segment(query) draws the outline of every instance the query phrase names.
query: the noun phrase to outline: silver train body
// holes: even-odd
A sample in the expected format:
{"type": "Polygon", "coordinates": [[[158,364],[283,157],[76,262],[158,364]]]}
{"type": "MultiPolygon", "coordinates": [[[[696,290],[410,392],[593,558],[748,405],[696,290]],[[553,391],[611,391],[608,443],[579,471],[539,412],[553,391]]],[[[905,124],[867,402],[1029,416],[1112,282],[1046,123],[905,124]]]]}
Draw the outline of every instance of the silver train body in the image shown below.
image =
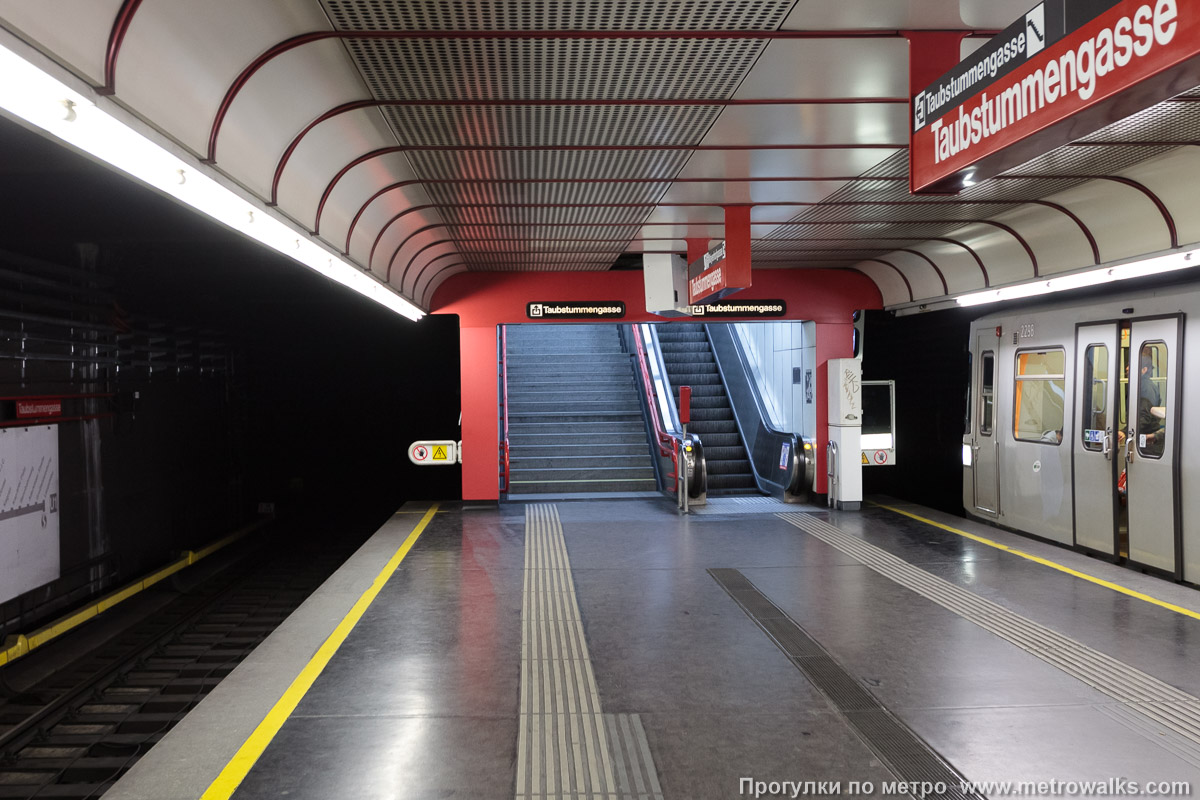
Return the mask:
{"type": "Polygon", "coordinates": [[[1200,485],[1200,323],[1200,283],[1126,293],[1114,292],[1101,298],[992,313],[971,323],[971,382],[962,456],[964,505],[968,515],[1200,585],[1200,485]]]}

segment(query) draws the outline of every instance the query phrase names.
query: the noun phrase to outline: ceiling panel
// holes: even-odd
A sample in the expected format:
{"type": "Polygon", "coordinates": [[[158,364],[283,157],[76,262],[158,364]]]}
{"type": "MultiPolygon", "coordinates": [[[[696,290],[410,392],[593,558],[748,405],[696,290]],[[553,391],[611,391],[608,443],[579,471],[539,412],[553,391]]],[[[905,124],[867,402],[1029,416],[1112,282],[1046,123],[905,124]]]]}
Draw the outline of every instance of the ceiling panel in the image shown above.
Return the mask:
{"type": "Polygon", "coordinates": [[[757,98],[904,97],[908,97],[908,43],[903,37],[889,38],[834,38],[783,40],[772,41],[733,96],[739,99],[757,98]]]}
{"type": "Polygon", "coordinates": [[[602,30],[642,31],[667,30],[773,30],[784,20],[794,0],[707,0],[703,2],[648,2],[644,0],[588,0],[584,2],[563,2],[559,0],[458,0],[452,3],[441,0],[408,0],[402,3],[386,3],[375,0],[321,0],[339,29],[350,30],[602,30]]]}
{"type": "Polygon", "coordinates": [[[390,106],[385,112],[401,145],[440,146],[474,145],[483,146],[683,145],[699,143],[720,113],[720,106],[581,105],[561,106],[390,106]]]}
{"type": "Polygon", "coordinates": [[[807,176],[816,177],[843,177],[861,174],[898,151],[891,150],[869,149],[783,150],[779,149],[695,151],[687,161],[687,166],[678,173],[680,178],[730,178],[734,179],[807,176]]]}
{"type": "Polygon", "coordinates": [[[808,30],[873,29],[955,29],[962,26],[957,4],[944,0],[890,0],[883,2],[876,0],[840,0],[834,3],[827,0],[798,0],[783,24],[784,29],[808,30]]]}
{"type": "Polygon", "coordinates": [[[109,33],[123,0],[40,0],[33,2],[26,0],[0,0],[0,18],[5,26],[42,50],[56,55],[61,63],[97,86],[104,85],[104,65],[109,33]]]}
{"type": "MultiPolygon", "coordinates": [[[[123,44],[117,70],[117,96],[164,132],[202,156],[206,154],[210,129],[224,95],[244,68],[270,46],[298,34],[329,29],[328,21],[317,4],[261,2],[249,3],[227,0],[199,3],[186,0],[160,0],[140,5],[123,44]]],[[[286,82],[273,84],[271,89],[290,97],[305,84],[286,82]]],[[[346,71],[354,69],[348,60],[343,60],[346,71]]],[[[107,37],[107,26],[100,35],[107,37]]]]}
{"type": "MultiPolygon", "coordinates": [[[[660,200],[662,204],[679,203],[704,203],[731,204],[797,202],[817,202],[844,186],[846,182],[814,181],[775,181],[755,182],[731,181],[727,182],[698,182],[674,183],[660,200]]],[[[779,214],[787,212],[766,207],[760,210],[772,212],[777,220],[779,214]]]]}
{"type": "Polygon", "coordinates": [[[616,99],[661,98],[702,99],[727,97],[764,48],[762,39],[636,39],[603,38],[477,39],[414,38],[410,39],[348,39],[347,46],[363,73],[372,94],[378,99],[616,99]]]}
{"type": "Polygon", "coordinates": [[[739,145],[751,142],[761,145],[819,144],[895,144],[906,146],[908,139],[908,104],[865,103],[861,104],[801,104],[727,107],[702,141],[706,146],[739,145]]]}
{"type": "Polygon", "coordinates": [[[972,28],[983,29],[1002,30],[1014,21],[1024,17],[1025,13],[1035,4],[1029,0],[959,0],[960,14],[965,25],[972,28]]]}

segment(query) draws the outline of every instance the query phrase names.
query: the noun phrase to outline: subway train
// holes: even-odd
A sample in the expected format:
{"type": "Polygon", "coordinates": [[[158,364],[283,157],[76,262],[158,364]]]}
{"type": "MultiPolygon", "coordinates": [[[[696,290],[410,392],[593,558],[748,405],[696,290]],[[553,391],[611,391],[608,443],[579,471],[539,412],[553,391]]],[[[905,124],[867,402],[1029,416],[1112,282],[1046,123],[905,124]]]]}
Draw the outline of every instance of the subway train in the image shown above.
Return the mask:
{"type": "Polygon", "coordinates": [[[971,376],[962,451],[964,508],[970,516],[1193,584],[1200,584],[1200,491],[1191,490],[1200,483],[1200,362],[1200,325],[1186,323],[1200,313],[1200,282],[1124,293],[1110,291],[1091,299],[1001,311],[977,318],[970,327],[971,376]]]}

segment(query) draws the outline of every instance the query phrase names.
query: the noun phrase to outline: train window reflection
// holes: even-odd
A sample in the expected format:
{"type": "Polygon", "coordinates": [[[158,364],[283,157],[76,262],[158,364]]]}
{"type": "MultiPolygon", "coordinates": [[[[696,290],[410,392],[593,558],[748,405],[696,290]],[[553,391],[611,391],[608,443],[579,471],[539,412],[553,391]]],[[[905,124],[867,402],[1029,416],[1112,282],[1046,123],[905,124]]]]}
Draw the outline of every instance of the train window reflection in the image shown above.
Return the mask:
{"type": "Polygon", "coordinates": [[[1139,353],[1137,385],[1138,393],[1136,442],[1139,454],[1151,458],[1161,458],[1165,448],[1167,400],[1167,346],[1161,342],[1148,342],[1143,345],[1139,353]]]}
{"type": "Polygon", "coordinates": [[[1018,440],[1060,445],[1064,423],[1065,380],[1064,373],[1065,355],[1063,349],[1019,352],[1017,358],[1014,393],[1014,438],[1018,440]]]}
{"type": "Polygon", "coordinates": [[[994,355],[992,351],[984,351],[981,358],[981,401],[980,424],[980,434],[987,436],[992,435],[994,400],[994,355]]]}
{"type": "Polygon", "coordinates": [[[1104,439],[1108,431],[1108,410],[1107,405],[1109,378],[1108,372],[1109,360],[1107,347],[1103,345],[1091,345],[1086,348],[1085,354],[1083,384],[1084,396],[1082,400],[1083,417],[1081,426],[1084,448],[1093,451],[1102,451],[1104,439]]]}

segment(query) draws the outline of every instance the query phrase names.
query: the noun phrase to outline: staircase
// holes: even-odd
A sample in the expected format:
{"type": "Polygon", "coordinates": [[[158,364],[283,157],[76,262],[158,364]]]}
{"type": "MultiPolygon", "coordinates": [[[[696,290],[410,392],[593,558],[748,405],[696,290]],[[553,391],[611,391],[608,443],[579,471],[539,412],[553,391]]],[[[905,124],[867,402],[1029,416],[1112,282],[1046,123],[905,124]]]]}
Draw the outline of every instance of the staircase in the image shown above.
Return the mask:
{"type": "Polygon", "coordinates": [[[691,417],[687,432],[698,434],[707,460],[708,495],[748,494],[759,493],[747,453],[734,420],[734,415],[703,325],[698,323],[669,323],[656,326],[660,348],[677,404],[680,386],[692,386],[691,417]]]}
{"type": "Polygon", "coordinates": [[[616,325],[515,325],[507,327],[507,354],[510,463],[509,497],[526,494],[621,493],[658,491],[630,354],[623,352],[616,325]]]}

